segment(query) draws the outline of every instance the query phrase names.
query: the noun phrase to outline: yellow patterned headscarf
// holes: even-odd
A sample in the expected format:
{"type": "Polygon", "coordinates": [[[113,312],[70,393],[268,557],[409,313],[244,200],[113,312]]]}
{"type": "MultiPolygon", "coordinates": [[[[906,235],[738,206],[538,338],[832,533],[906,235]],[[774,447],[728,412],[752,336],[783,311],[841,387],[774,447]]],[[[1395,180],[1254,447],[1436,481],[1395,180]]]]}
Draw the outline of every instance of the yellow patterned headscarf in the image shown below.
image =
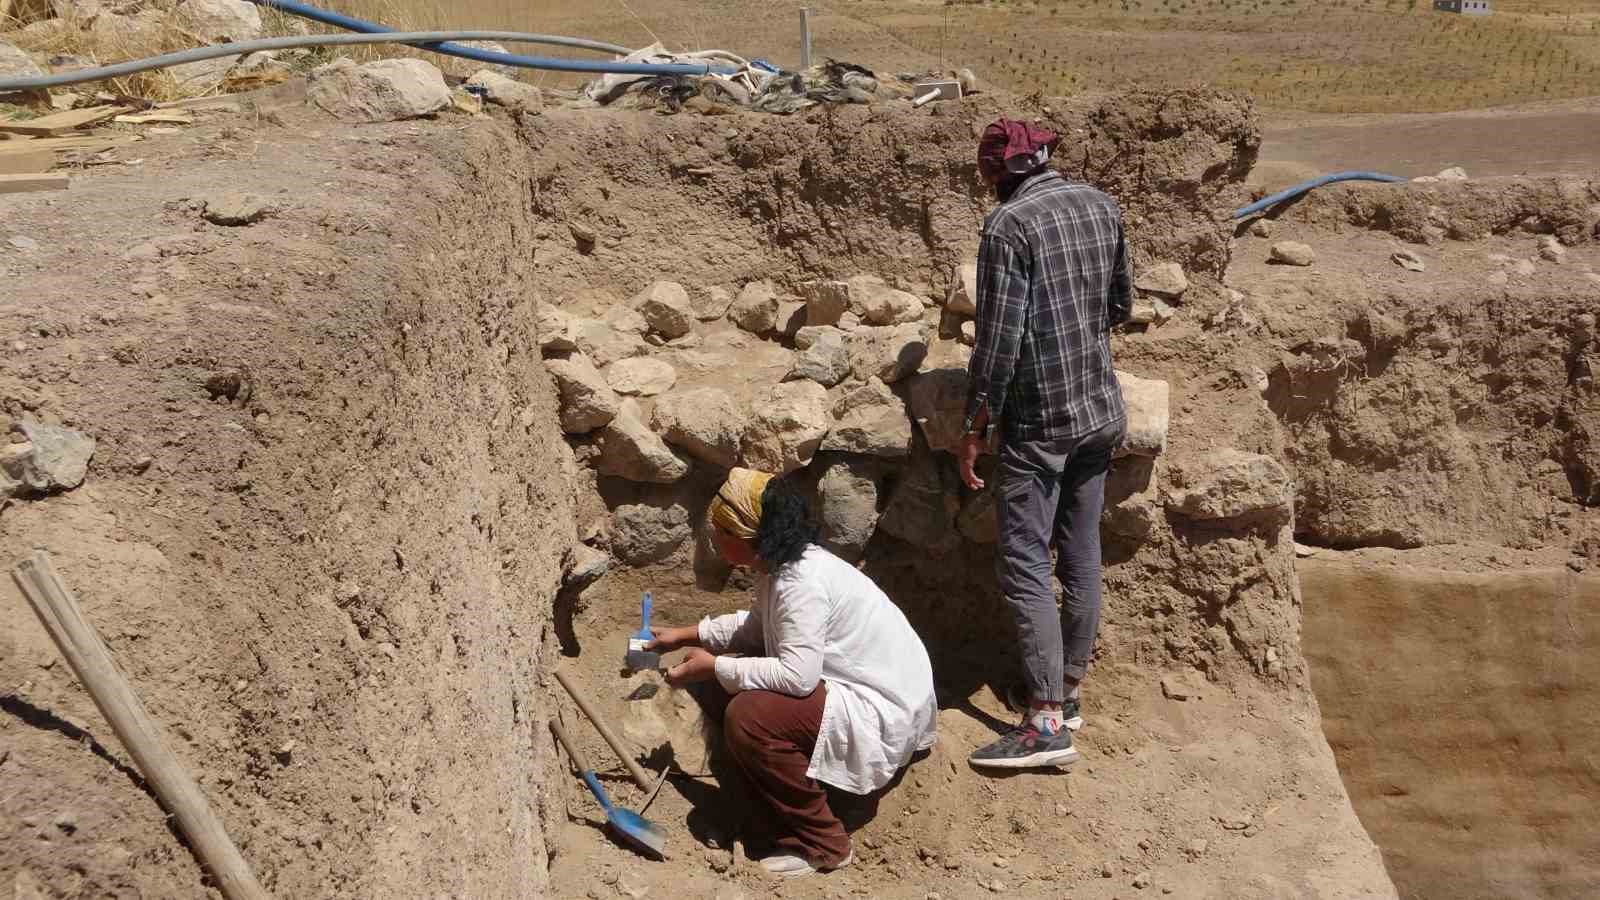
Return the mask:
{"type": "Polygon", "coordinates": [[[774,476],[765,472],[735,467],[731,471],[711,502],[708,512],[713,525],[730,535],[747,541],[755,539],[762,515],[762,496],[766,487],[774,476]]]}

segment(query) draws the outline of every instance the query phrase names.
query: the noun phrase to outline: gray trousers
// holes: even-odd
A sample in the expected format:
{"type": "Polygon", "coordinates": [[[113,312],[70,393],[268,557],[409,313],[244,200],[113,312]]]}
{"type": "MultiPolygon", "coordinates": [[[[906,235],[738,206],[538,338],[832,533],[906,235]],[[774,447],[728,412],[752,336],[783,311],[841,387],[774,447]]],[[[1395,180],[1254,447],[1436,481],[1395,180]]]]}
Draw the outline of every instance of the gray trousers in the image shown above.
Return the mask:
{"type": "Polygon", "coordinates": [[[1075,685],[1084,677],[1093,649],[1102,607],[1101,549],[1099,524],[1104,502],[1105,483],[1112,456],[1127,426],[1121,420],[1087,436],[1072,440],[1002,442],[997,476],[999,481],[999,538],[997,566],[999,585],[1016,618],[1025,678],[1034,702],[1061,703],[1067,698],[1066,680],[1075,685]],[[1060,561],[1054,568],[1065,590],[1064,617],[1057,606],[1052,583],[1051,541],[1057,545],[1060,561]]]}

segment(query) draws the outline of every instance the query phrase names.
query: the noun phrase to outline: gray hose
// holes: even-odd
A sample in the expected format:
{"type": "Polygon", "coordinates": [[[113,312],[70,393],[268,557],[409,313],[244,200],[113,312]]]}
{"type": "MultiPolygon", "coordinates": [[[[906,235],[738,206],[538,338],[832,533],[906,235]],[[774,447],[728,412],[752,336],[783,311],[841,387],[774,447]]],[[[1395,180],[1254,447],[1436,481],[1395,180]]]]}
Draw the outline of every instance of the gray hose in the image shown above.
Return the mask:
{"type": "Polygon", "coordinates": [[[197,48],[100,67],[38,77],[0,79],[0,93],[48,88],[108,79],[203,60],[263,51],[310,47],[395,43],[412,44],[462,40],[546,44],[623,55],[633,52],[626,48],[606,43],[562,36],[500,31],[426,31],[422,32],[387,32],[375,34],[349,34],[294,36],[267,38],[197,48]]]}

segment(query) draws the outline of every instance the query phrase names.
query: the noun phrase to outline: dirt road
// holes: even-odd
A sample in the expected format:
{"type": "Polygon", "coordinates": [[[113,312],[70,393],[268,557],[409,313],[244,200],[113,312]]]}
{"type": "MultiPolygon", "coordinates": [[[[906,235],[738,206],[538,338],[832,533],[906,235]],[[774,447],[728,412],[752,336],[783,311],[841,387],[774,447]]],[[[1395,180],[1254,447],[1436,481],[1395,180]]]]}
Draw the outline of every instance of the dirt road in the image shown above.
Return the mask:
{"type": "Polygon", "coordinates": [[[1476,177],[1509,175],[1578,174],[1600,170],[1600,100],[1592,99],[1523,107],[1444,114],[1287,116],[1266,126],[1260,160],[1251,182],[1270,188],[1327,172],[1349,169],[1369,169],[1407,176],[1430,175],[1450,166],[1460,166],[1476,177]]]}

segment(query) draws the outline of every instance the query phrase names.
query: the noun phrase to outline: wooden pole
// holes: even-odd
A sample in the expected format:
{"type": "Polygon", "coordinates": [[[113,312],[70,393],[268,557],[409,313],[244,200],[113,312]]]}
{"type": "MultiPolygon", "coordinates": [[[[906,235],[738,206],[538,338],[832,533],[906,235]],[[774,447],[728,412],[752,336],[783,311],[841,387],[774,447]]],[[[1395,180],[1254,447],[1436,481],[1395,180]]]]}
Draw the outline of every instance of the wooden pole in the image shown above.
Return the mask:
{"type": "Polygon", "coordinates": [[[264,890],[210,808],[200,788],[164,744],[154,724],[122,674],[118,671],[106,645],[83,616],[78,603],[53,570],[47,553],[40,551],[13,566],[13,577],[47,631],[116,734],[165,809],[176,819],[202,865],[209,871],[227,900],[270,900],[270,895],[264,890]]]}
{"type": "Polygon", "coordinates": [[[597,714],[587,699],[569,679],[564,671],[557,669],[554,674],[556,678],[567,691],[577,705],[621,760],[642,791],[649,792],[653,786],[653,781],[636,761],[623,743],[597,714]]]}

